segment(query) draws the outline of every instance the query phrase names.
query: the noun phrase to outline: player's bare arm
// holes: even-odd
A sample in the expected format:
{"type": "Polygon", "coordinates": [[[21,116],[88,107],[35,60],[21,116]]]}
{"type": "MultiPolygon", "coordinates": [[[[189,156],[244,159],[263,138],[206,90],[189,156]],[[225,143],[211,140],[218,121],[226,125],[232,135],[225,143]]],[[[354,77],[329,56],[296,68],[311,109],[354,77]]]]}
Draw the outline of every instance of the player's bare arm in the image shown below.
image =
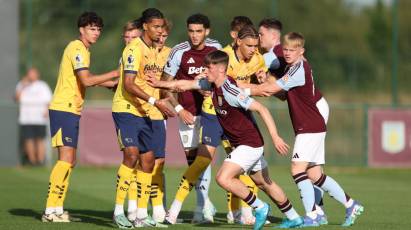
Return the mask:
{"type": "MultiPolygon", "coordinates": [[[[118,78],[119,76],[118,70],[114,70],[103,74],[97,75],[92,75],[88,69],[84,69],[77,72],[76,75],[79,79],[82,85],[86,87],[96,86],[104,83],[107,82],[113,81],[114,78],[118,78]]],[[[109,85],[113,84],[114,82],[110,83],[106,83],[109,85]]]]}
{"type": "Polygon", "coordinates": [[[149,102],[153,104],[155,106],[165,115],[169,117],[171,117],[175,116],[175,113],[171,109],[167,107],[168,98],[156,100],[154,98],[154,102],[149,101],[153,99],[139,87],[134,83],[136,76],[136,74],[132,73],[125,73],[124,78],[124,89],[130,94],[134,96],[149,102]]]}
{"type": "Polygon", "coordinates": [[[263,105],[257,101],[253,101],[250,106],[249,110],[258,112],[262,118],[269,132],[275,147],[278,153],[282,155],[287,155],[289,149],[289,145],[279,136],[275,123],[268,109],[263,105]]]}

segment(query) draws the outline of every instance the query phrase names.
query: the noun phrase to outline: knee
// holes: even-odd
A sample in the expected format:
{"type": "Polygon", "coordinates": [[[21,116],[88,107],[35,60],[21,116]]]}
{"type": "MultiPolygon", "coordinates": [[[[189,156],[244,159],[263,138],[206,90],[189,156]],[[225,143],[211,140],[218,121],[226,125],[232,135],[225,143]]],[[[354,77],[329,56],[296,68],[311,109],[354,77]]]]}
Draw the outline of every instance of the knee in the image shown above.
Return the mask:
{"type": "Polygon", "coordinates": [[[215,176],[217,177],[215,178],[218,185],[223,188],[227,190],[228,184],[228,178],[221,173],[219,173],[215,176]]]}

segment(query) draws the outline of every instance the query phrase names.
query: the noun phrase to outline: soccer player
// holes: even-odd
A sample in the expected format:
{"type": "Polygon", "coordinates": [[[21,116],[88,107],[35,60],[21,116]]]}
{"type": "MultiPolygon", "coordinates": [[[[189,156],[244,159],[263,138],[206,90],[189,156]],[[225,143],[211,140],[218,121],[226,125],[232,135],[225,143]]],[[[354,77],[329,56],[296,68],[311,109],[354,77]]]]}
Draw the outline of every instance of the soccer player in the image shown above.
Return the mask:
{"type": "Polygon", "coordinates": [[[142,28],[139,28],[139,24],[138,20],[134,20],[136,21],[128,21],[124,27],[123,28],[123,32],[122,37],[125,44],[127,45],[134,39],[141,36],[143,31],[142,32],[142,28]]]}
{"type": "MultiPolygon", "coordinates": [[[[150,113],[150,119],[152,120],[153,138],[155,146],[154,152],[155,156],[155,165],[153,171],[153,177],[151,187],[151,193],[150,197],[153,210],[153,219],[158,223],[164,222],[165,217],[166,213],[165,208],[165,204],[163,204],[163,201],[165,189],[165,177],[163,171],[165,160],[166,134],[166,122],[163,115],[157,110],[152,110],[152,113],[150,113]]],[[[165,19],[165,24],[162,32],[160,36],[159,40],[154,42],[155,45],[159,51],[159,55],[157,57],[157,62],[159,66],[163,70],[166,63],[168,59],[171,49],[165,44],[170,32],[171,28],[171,23],[165,19]]],[[[155,88],[154,94],[156,99],[161,99],[160,89],[155,88]]],[[[158,71],[155,75],[157,79],[161,79],[162,71],[158,71]]]]}
{"type": "MultiPolygon", "coordinates": [[[[163,73],[162,80],[183,79],[187,79],[191,80],[204,70],[203,61],[204,57],[210,52],[222,47],[217,41],[207,38],[210,32],[210,22],[207,16],[200,14],[195,14],[188,17],[187,22],[187,28],[189,40],[179,44],[174,47],[171,52],[163,73]]],[[[204,95],[197,91],[178,92],[178,102],[172,101],[173,105],[179,116],[179,130],[181,141],[183,145],[189,167],[193,164],[197,154],[197,149],[199,144],[200,120],[201,109],[204,95]]],[[[193,223],[213,222],[213,216],[215,213],[215,209],[208,197],[208,192],[211,179],[211,168],[209,165],[210,161],[206,160],[200,162],[201,166],[206,166],[206,170],[202,170],[202,174],[200,177],[196,176],[197,183],[190,182],[185,179],[191,172],[187,171],[184,175],[174,200],[169,210],[168,217],[166,217],[170,223],[175,223],[183,202],[191,189],[196,184],[195,188],[197,193],[197,205],[193,219],[193,223]]],[[[197,162],[193,167],[197,168],[197,162]]]]}
{"type": "Polygon", "coordinates": [[[183,80],[171,82],[163,81],[149,80],[154,86],[180,90],[199,89],[206,89],[210,87],[209,82],[211,83],[212,101],[216,111],[219,122],[222,128],[219,132],[222,137],[224,133],[235,148],[227,157],[217,174],[216,178],[217,182],[221,187],[237,196],[252,207],[255,211],[256,219],[254,225],[254,229],[262,229],[270,210],[270,206],[266,203],[257,198],[254,192],[249,190],[246,185],[239,180],[237,177],[245,172],[248,172],[253,181],[263,190],[288,218],[278,227],[297,227],[303,223],[303,219],[297,213],[290,203],[282,189],[274,182],[270,179],[267,164],[264,158],[263,151],[264,142],[260,132],[250,111],[255,111],[259,113],[268,129],[275,147],[279,154],[286,155],[289,147],[278,134],[273,118],[266,107],[248,96],[239,88],[238,88],[234,79],[226,75],[227,68],[229,60],[228,55],[222,51],[214,51],[206,56],[205,60],[206,70],[205,74],[207,79],[193,80],[195,81],[183,80]]]}
{"type": "MultiPolygon", "coordinates": [[[[227,71],[227,75],[232,77],[239,83],[244,82],[249,84],[252,80],[257,81],[257,74],[260,78],[264,78],[267,71],[263,56],[258,51],[259,35],[255,28],[244,19],[240,20],[237,16],[231,24],[232,26],[231,36],[235,37],[234,44],[226,46],[223,50],[225,52],[229,55],[229,62],[227,71]],[[238,29],[235,33],[234,30],[238,29]],[[238,22],[244,22],[241,24],[238,22]]],[[[232,197],[231,194],[228,194],[229,211],[227,215],[227,219],[229,223],[238,222],[244,224],[254,224],[254,218],[251,207],[244,202],[241,202],[241,212],[239,209],[239,204],[240,200],[236,197],[232,197]]],[[[248,175],[242,175],[238,178],[251,190],[257,194],[258,188],[248,175]]]]}
{"type": "Polygon", "coordinates": [[[146,74],[151,73],[156,74],[163,70],[156,61],[160,51],[155,47],[154,41],[158,41],[163,31],[164,21],[164,16],[158,9],[152,8],[144,10],[140,19],[144,31],[141,37],[132,40],[125,48],[123,52],[120,71],[120,81],[114,96],[112,110],[119,143],[123,153],[123,160],[117,175],[117,183],[116,202],[113,219],[116,224],[121,228],[128,228],[150,226],[155,226],[159,225],[148,216],[147,209],[149,199],[151,191],[152,174],[155,163],[153,133],[152,121],[150,115],[157,109],[166,116],[174,116],[173,111],[167,107],[167,99],[156,99],[155,94],[155,89],[146,84],[146,74]],[[134,176],[136,178],[137,188],[137,209],[136,218],[132,224],[125,216],[123,205],[131,181],[134,176]]]}
{"type": "Polygon", "coordinates": [[[69,181],[72,170],[75,165],[80,116],[83,105],[86,87],[97,86],[113,87],[118,83],[112,79],[118,77],[118,71],[116,70],[100,75],[92,75],[89,70],[90,62],[90,54],[89,49],[99,38],[103,24],[103,19],[93,12],[85,12],[78,17],[79,38],[70,42],[66,47],[63,54],[60,66],[58,78],[52,101],[49,106],[50,128],[52,139],[52,146],[58,148],[58,160],[50,174],[49,186],[46,207],[45,211],[42,217],[42,222],[70,222],[70,215],[63,209],[63,205],[69,185],[69,181]]]}
{"type": "Polygon", "coordinates": [[[274,18],[264,18],[259,24],[260,46],[264,52],[263,56],[267,66],[271,74],[277,78],[281,77],[284,72],[286,65],[282,48],[281,43],[281,39],[282,23],[278,20],[274,18]]]}
{"type": "Polygon", "coordinates": [[[272,95],[285,90],[291,119],[296,137],[292,156],[291,171],[293,178],[299,189],[306,213],[304,220],[304,226],[317,226],[327,223],[327,219],[321,207],[315,204],[315,197],[313,185],[317,186],[328,193],[346,208],[346,217],[343,226],[351,226],[359,215],[363,212],[364,207],[356,201],[351,198],[332,177],[324,174],[324,170],[322,166],[325,164],[325,148],[326,124],[328,120],[329,110],[328,104],[317,87],[315,87],[311,68],[308,62],[303,58],[305,39],[300,33],[292,32],[285,35],[282,42],[284,55],[287,66],[286,71],[278,81],[268,81],[260,85],[255,85],[251,87],[251,95],[272,95]]]}

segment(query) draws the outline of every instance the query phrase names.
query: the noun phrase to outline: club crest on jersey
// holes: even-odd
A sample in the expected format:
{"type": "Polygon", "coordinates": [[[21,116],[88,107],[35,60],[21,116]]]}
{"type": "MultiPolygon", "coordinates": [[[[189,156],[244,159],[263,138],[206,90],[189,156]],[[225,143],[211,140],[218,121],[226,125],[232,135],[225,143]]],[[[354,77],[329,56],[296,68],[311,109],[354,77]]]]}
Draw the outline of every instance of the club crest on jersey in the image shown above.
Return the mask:
{"type": "Polygon", "coordinates": [[[191,64],[195,63],[195,61],[191,56],[190,58],[187,62],[187,64],[191,64]]]}
{"type": "Polygon", "coordinates": [[[284,82],[287,82],[289,79],[289,75],[287,74],[285,75],[281,78],[284,82]]]}

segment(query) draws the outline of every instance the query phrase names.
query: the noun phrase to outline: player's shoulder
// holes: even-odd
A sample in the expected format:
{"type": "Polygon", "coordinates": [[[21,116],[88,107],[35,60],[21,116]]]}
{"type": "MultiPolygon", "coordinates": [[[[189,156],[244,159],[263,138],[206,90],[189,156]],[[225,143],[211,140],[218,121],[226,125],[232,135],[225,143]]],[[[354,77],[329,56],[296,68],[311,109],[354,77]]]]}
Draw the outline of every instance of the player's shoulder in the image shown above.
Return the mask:
{"type": "Polygon", "coordinates": [[[176,56],[182,56],[182,55],[185,51],[190,50],[191,46],[189,42],[187,40],[176,45],[171,49],[169,58],[172,59],[176,56]]]}
{"type": "Polygon", "coordinates": [[[310,71],[312,69],[304,63],[309,63],[304,60],[300,60],[300,61],[290,67],[287,73],[290,77],[297,74],[298,73],[303,73],[308,70],[305,68],[309,67],[310,71]]]}
{"type": "Polygon", "coordinates": [[[234,96],[238,96],[240,94],[240,90],[237,85],[235,79],[231,77],[229,75],[223,84],[222,89],[226,94],[229,94],[234,96]]]}
{"type": "Polygon", "coordinates": [[[205,40],[205,44],[208,46],[215,47],[217,49],[222,49],[222,46],[218,40],[210,38],[207,37],[205,40]]]}
{"type": "Polygon", "coordinates": [[[87,49],[81,40],[77,39],[75,40],[70,41],[66,47],[66,50],[69,51],[76,51],[74,50],[81,51],[79,50],[83,51],[87,51],[87,49]]]}
{"type": "Polygon", "coordinates": [[[224,48],[221,49],[221,50],[228,54],[228,55],[234,52],[234,50],[231,44],[226,45],[224,48]]]}

